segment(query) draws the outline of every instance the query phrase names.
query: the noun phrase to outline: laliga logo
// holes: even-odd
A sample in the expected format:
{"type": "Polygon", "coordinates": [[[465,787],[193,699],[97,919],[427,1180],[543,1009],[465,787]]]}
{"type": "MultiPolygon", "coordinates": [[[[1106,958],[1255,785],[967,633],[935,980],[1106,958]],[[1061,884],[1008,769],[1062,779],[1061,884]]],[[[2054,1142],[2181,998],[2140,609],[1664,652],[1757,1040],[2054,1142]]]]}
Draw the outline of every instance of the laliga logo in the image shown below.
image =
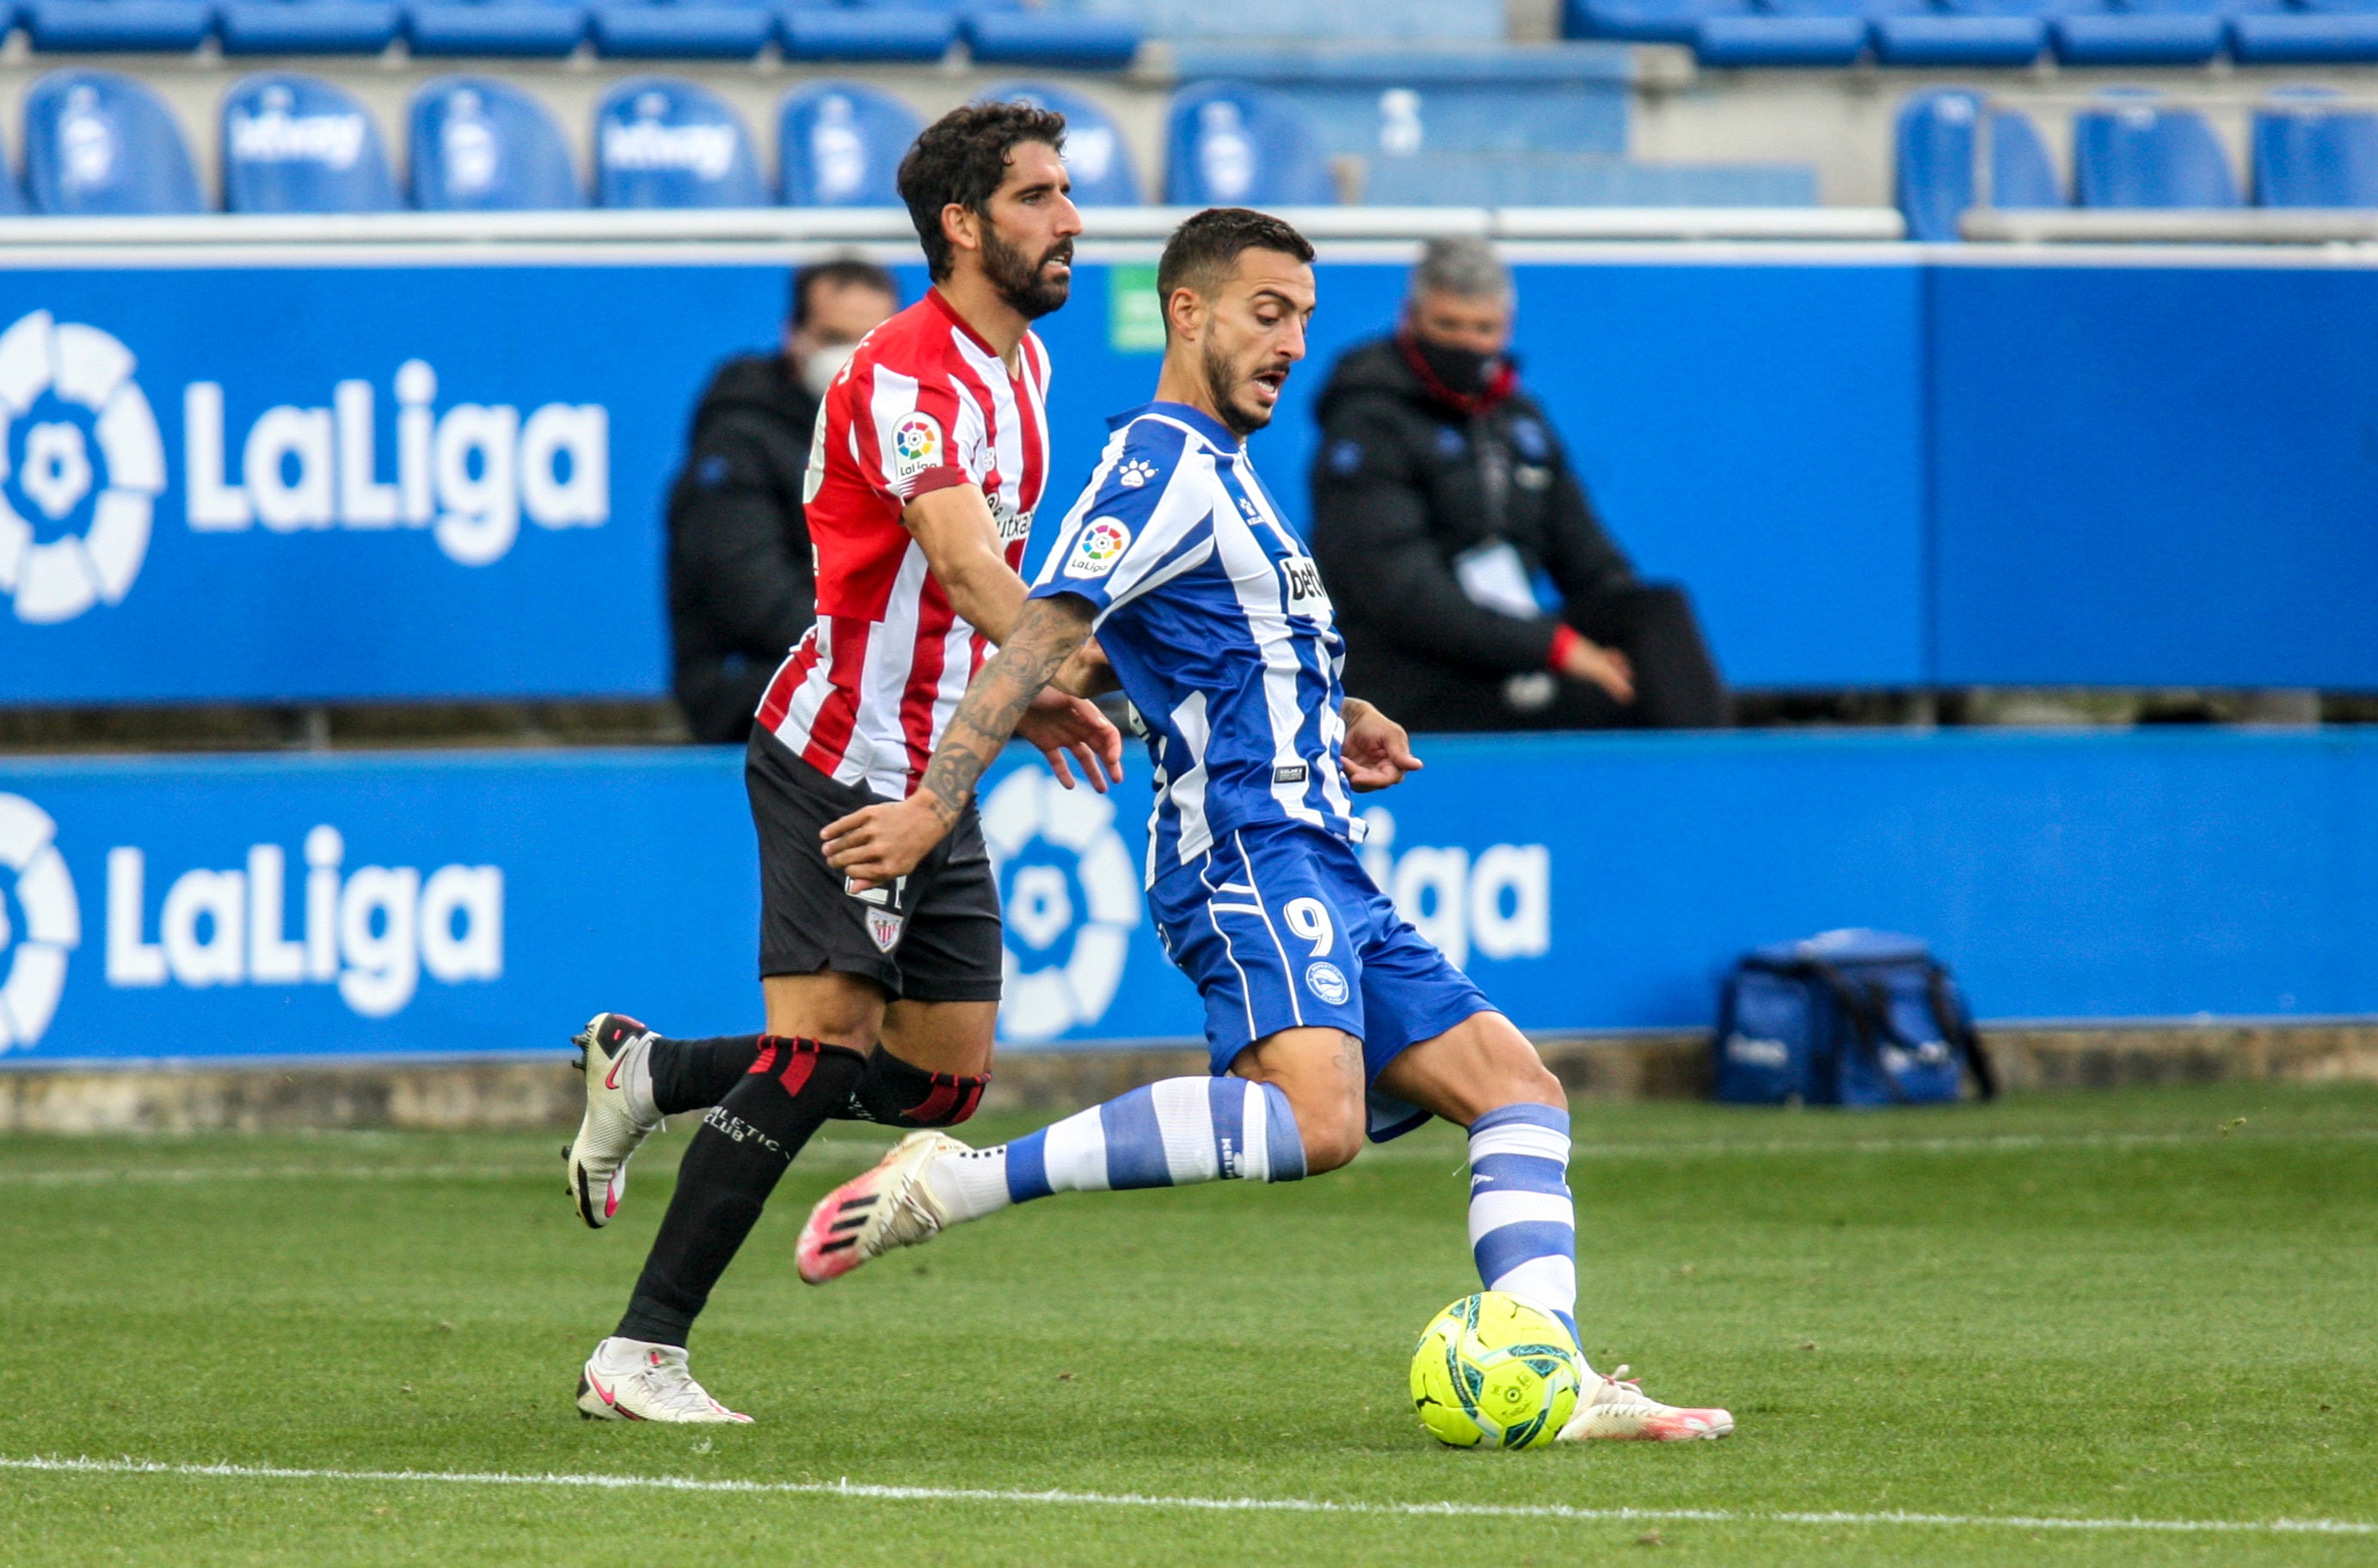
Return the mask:
{"type": "Polygon", "coordinates": [[[273,406],[251,425],[238,447],[237,482],[234,482],[222,383],[198,380],[184,390],[186,509],[189,528],[200,532],[242,532],[258,524],[277,534],[338,528],[352,530],[428,529],[446,556],[463,566],[485,566],[506,556],[518,537],[522,516],[549,530],[600,525],[608,518],[607,410],[601,404],[547,404],[523,416],[516,405],[462,404],[435,412],[438,379],[431,365],[414,358],[395,372],[396,480],[391,484],[378,477],[376,389],[362,379],[337,382],[330,407],[273,406]]]}
{"type": "Polygon", "coordinates": [[[36,310],[0,333],[0,593],[10,597],[17,618],[30,624],[68,621],[98,603],[120,603],[140,570],[149,545],[154,499],[165,487],[163,448],[152,409],[131,375],[136,360],[121,343],[103,332],[36,310]]]}
{"type": "Polygon", "coordinates": [[[1363,812],[1363,860],[1375,885],[1389,895],[1402,918],[1458,966],[1467,969],[1471,951],[1492,961],[1539,957],[1550,948],[1549,849],[1544,845],[1494,844],[1472,856],[1464,847],[1413,846],[1399,857],[1392,853],[1398,825],[1384,806],[1363,812]]]}
{"type": "Polygon", "coordinates": [[[65,862],[54,844],[54,823],[45,813],[23,798],[0,792],[0,1052],[38,1043],[53,1019],[65,987],[68,954],[80,945],[79,904],[65,862]]]}
{"type": "Polygon", "coordinates": [[[1026,766],[1008,776],[983,803],[980,818],[989,852],[1003,889],[1005,955],[1000,1033],[1012,1041],[1046,1041],[1104,1016],[1123,979],[1130,936],[1140,922],[1140,883],[1123,840],[1113,826],[1113,802],[1085,788],[1066,790],[1040,766],[1026,766]]]}

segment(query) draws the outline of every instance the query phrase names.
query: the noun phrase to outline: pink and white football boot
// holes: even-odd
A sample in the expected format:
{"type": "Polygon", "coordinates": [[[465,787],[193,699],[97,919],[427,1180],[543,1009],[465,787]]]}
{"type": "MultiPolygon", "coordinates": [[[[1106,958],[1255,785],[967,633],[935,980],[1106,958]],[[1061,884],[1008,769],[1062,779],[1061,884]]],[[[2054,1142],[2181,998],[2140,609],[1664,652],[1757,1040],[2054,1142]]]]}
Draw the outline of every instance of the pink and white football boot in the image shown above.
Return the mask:
{"type": "Polygon", "coordinates": [[[576,1403],[582,1418],[686,1424],[749,1424],[752,1417],[722,1405],[690,1374],[686,1349],[611,1337],[599,1344],[582,1369],[576,1403]]]}
{"type": "Polygon", "coordinates": [[[567,1188],[578,1214],[590,1228],[603,1228],[617,1215],[624,1198],[628,1160],[645,1139],[666,1124],[650,1107],[650,1069],[646,1058],[655,1036],[640,1022],[623,1014],[597,1014],[571,1042],[582,1049],[577,1066],[583,1071],[586,1103],[579,1132],[562,1151],[567,1165],[567,1188]]]}
{"type": "Polygon", "coordinates": [[[969,1146],[937,1130],[921,1130],[907,1135],[871,1170],[841,1185],[816,1204],[804,1225],[797,1245],[797,1268],[802,1281],[818,1285],[839,1277],[883,1252],[930,1240],[951,1222],[924,1176],[929,1164],[944,1153],[964,1153],[969,1146]]]}
{"type": "Polygon", "coordinates": [[[1556,1441],[1681,1441],[1719,1439],[1734,1431],[1734,1417],[1722,1408],[1680,1408],[1661,1404],[1642,1393],[1638,1381],[1627,1379],[1628,1367],[1621,1364],[1613,1374],[1600,1375],[1583,1392],[1579,1407],[1568,1425],[1561,1430],[1556,1441]]]}

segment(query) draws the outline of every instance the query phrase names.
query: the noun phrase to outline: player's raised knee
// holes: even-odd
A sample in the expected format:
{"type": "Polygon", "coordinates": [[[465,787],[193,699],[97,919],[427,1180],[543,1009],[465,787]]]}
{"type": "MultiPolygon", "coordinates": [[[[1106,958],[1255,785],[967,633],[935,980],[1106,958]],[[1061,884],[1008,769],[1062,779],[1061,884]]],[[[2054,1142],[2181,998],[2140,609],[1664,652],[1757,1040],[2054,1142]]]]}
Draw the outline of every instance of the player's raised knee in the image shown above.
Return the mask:
{"type": "Polygon", "coordinates": [[[1315,1104],[1294,1105],[1308,1176],[1337,1169],[1352,1162],[1363,1146],[1367,1115],[1360,1098],[1349,1101],[1334,1096],[1315,1104]]]}

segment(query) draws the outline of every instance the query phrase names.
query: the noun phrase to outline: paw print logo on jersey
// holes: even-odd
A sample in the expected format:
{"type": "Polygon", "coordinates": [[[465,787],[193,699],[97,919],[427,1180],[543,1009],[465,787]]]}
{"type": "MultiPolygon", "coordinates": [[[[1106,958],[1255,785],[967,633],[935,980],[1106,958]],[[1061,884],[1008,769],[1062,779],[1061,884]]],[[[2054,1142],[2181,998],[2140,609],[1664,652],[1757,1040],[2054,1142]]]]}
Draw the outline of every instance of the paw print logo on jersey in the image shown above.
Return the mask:
{"type": "Polygon", "coordinates": [[[1125,463],[1118,472],[1117,480],[1122,487],[1134,488],[1142,488],[1158,476],[1153,464],[1144,460],[1135,459],[1125,463]]]}
{"type": "Polygon", "coordinates": [[[1045,768],[1028,765],[1008,775],[984,800],[979,819],[1003,896],[1004,960],[999,1036],[1009,1041],[1045,1041],[1099,1022],[1113,1001],[1123,977],[1131,935],[1141,921],[1140,882],[1129,850],[1114,825],[1113,800],[1085,790],[1065,790],[1045,768]]]}
{"type": "Polygon", "coordinates": [[[906,415],[894,428],[893,438],[895,475],[905,479],[939,464],[943,445],[943,435],[938,422],[929,415],[918,412],[906,415]]]}
{"type": "Polygon", "coordinates": [[[1131,533],[1125,525],[1111,519],[1093,519],[1085,525],[1067,564],[1067,574],[1077,578],[1102,577],[1110,573],[1130,542],[1131,533]]]}
{"type": "Polygon", "coordinates": [[[54,843],[55,825],[47,814],[22,797],[0,792],[0,1052],[35,1044],[47,1030],[64,993],[69,954],[79,946],[81,935],[78,901],[67,867],[54,843]]]}

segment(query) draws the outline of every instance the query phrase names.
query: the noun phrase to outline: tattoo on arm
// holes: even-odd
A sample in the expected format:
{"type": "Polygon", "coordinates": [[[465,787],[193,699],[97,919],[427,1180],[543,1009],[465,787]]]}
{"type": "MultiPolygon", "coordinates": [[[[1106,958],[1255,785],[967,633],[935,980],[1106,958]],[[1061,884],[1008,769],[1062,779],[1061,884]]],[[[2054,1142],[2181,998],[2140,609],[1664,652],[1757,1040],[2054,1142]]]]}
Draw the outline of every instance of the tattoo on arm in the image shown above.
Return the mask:
{"type": "Polygon", "coordinates": [[[955,822],[980,777],[995,760],[1027,709],[1058,669],[1089,636],[1090,621],[1079,601],[1028,599],[1002,646],[969,685],[926,770],[920,790],[945,823],[955,822]]]}

